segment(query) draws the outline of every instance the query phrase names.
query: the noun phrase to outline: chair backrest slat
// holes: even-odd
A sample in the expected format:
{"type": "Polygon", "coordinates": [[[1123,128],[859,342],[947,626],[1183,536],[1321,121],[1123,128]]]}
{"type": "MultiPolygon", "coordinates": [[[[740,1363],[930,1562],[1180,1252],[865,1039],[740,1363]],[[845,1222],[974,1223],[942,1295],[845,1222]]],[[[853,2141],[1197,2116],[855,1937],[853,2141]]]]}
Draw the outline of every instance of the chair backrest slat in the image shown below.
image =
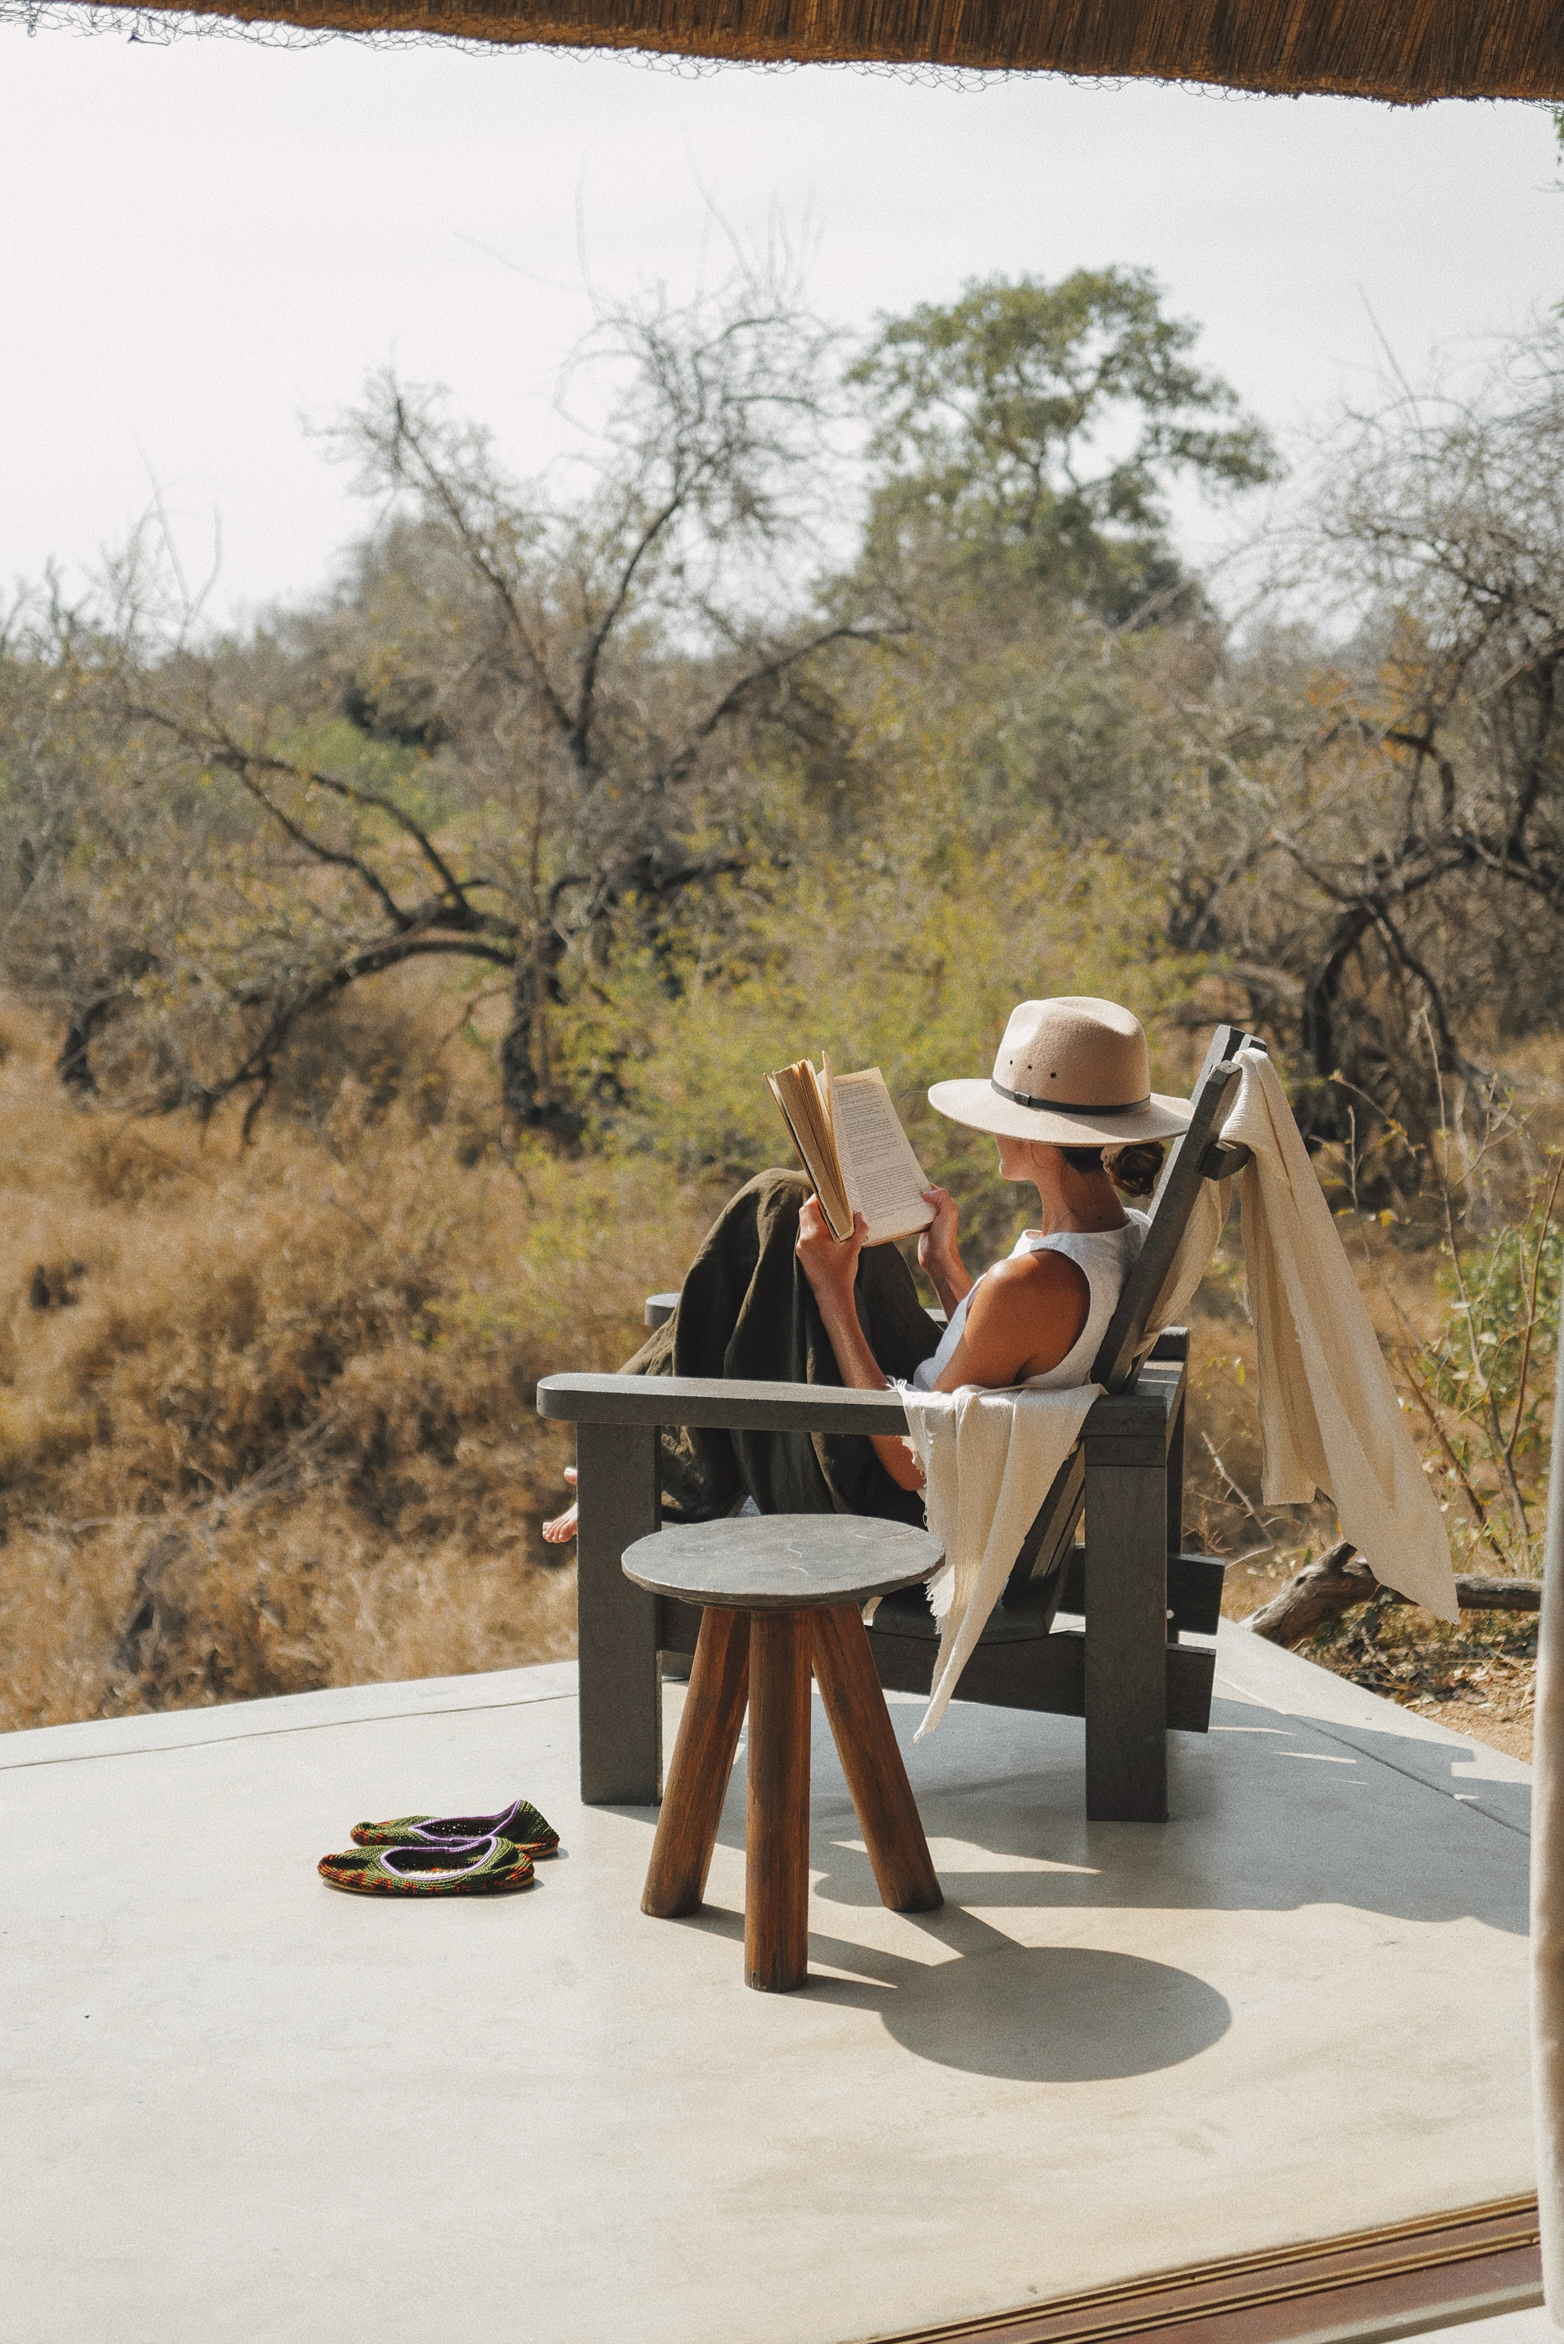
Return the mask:
{"type": "Polygon", "coordinates": [[[1206,1171],[1205,1160],[1237,1076],[1233,1061],[1248,1038],[1241,1028],[1225,1025],[1216,1029],[1193,1094],[1193,1116],[1157,1198],[1145,1244],[1124,1287],[1093,1366],[1091,1379],[1113,1394],[1133,1384],[1147,1336],[1147,1322],[1186,1229],[1206,1171]]]}
{"type": "MultiPolygon", "coordinates": [[[[1218,1027],[1194,1090],[1192,1119],[1157,1199],[1145,1244],[1124,1288],[1093,1367],[1092,1379],[1115,1393],[1134,1383],[1147,1341],[1147,1322],[1182,1238],[1203,1179],[1230,1175],[1248,1158],[1246,1149],[1224,1150],[1213,1144],[1236,1074],[1233,1059],[1248,1038],[1240,1027],[1218,1027]]],[[[1083,1508],[1084,1480],[1079,1450],[1060,1471],[1025,1539],[1007,1580],[1004,1601],[1014,1607],[1052,1573],[1061,1575],[1070,1553],[1069,1543],[1083,1508]]]]}

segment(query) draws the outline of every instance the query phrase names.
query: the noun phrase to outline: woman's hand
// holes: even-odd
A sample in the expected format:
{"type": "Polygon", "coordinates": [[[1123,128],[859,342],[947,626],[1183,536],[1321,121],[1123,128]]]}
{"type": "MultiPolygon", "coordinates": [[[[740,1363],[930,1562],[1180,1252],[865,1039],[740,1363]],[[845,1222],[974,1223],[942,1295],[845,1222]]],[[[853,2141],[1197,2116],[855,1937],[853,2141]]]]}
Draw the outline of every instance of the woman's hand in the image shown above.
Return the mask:
{"type": "Polygon", "coordinates": [[[934,1208],[934,1220],[918,1235],[918,1264],[931,1278],[961,1264],[957,1245],[958,1209],[949,1191],[941,1187],[929,1187],[922,1190],[923,1200],[934,1208]]]}
{"type": "Polygon", "coordinates": [[[858,1264],[867,1233],[867,1223],[862,1213],[855,1215],[853,1232],[839,1241],[832,1234],[817,1196],[812,1193],[801,1206],[796,1254],[819,1304],[845,1303],[850,1311],[858,1264]]]}
{"type": "Polygon", "coordinates": [[[942,1187],[928,1187],[922,1193],[925,1201],[934,1208],[934,1221],[918,1236],[918,1263],[934,1285],[947,1314],[952,1313],[973,1283],[962,1264],[957,1242],[958,1210],[952,1195],[942,1187]]]}

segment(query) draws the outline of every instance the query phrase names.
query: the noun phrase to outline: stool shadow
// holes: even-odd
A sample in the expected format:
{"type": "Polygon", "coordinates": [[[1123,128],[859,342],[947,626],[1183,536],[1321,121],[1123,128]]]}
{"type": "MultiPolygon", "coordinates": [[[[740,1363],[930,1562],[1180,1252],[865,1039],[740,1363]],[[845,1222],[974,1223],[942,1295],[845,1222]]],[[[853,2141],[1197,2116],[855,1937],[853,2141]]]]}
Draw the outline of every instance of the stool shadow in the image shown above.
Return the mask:
{"type": "Polygon", "coordinates": [[[1232,2024],[1229,2006],[1216,1990],[1188,1972],[1141,1957],[1086,1947],[1025,1947],[1010,1943],[984,1956],[921,1967],[882,2010],[882,2020],[894,2040],[918,2057],[975,2074],[1033,2082],[1089,2082],[1148,2074],[1183,2063],[1216,2043],[1232,2024]]]}
{"type": "MultiPolygon", "coordinates": [[[[1020,1945],[973,1914],[949,1904],[937,1913],[913,1917],[917,1925],[954,1950],[954,1957],[926,1963],[810,1931],[810,1961],[855,1973],[842,1979],[814,1970],[795,1998],[875,2011],[891,2038],[915,2057],[964,2072],[1021,2082],[1095,2082],[1148,2074],[1181,2064],[1214,2045],[1231,2026],[1231,2007],[1209,1983],[1172,1965],[1104,1949],[1020,1945]]],[[[743,1916],[708,1906],[678,1925],[742,1942],[743,1916]]]]}

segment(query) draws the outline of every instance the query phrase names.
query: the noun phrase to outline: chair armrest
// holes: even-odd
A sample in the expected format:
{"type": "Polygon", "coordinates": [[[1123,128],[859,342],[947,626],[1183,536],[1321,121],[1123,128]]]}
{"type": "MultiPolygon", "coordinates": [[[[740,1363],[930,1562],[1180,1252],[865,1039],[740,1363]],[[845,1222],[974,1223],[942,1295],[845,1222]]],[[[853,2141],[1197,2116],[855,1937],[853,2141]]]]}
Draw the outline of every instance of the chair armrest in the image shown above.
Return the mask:
{"type": "Polygon", "coordinates": [[[907,1427],[901,1399],[893,1392],[856,1391],[839,1387],[741,1379],[576,1373],[548,1375],[537,1386],[537,1408],[544,1418],[574,1422],[637,1425],[681,1425],[704,1429],[905,1434],[907,1427]]]}
{"type": "MultiPolygon", "coordinates": [[[[636,1425],[681,1425],[702,1429],[795,1431],[906,1435],[904,1405],[895,1392],[860,1391],[832,1386],[726,1378],[700,1378],[571,1372],[544,1377],[537,1386],[537,1412],[546,1419],[580,1423],[636,1425]]],[[[1182,1370],[1173,1363],[1144,1369],[1134,1392],[1100,1398],[1086,1419],[1085,1437],[1119,1443],[1159,1442],[1166,1448],[1182,1388],[1182,1370]]]]}

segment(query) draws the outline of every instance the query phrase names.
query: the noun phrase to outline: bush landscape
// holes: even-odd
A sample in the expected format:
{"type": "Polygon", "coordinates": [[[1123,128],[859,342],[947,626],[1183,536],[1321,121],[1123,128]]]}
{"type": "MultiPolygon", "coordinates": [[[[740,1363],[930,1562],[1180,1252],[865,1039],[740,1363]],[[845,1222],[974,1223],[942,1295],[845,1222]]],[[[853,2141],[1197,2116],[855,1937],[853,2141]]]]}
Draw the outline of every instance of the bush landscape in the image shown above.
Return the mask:
{"type": "MultiPolygon", "coordinates": [[[[681,308],[656,295],[600,315],[571,380],[592,386],[600,424],[548,480],[518,482],[436,394],[382,376],[333,438],[374,512],[340,579],[313,604],[227,635],[209,624],[157,514],[77,602],[54,581],[19,595],[0,636],[0,1167],[12,1239],[0,1318],[2,1722],[10,1726],[546,1658],[571,1648],[571,1574],[538,1536],[569,1449],[532,1408],[540,1373],[622,1360],[730,1187],[781,1153],[762,1070],[808,1051],[883,1069],[929,1171],[957,1193],[972,1261],[1008,1246],[1018,1216],[985,1143],[931,1116],[922,1093],[939,1073],[984,1069],[1013,1000],[1058,990],[1114,995],[1146,1020],[1161,1081],[1187,1081],[1219,1016],[1260,1031],[1279,1059],[1467,1570],[1536,1574],[1559,1308],[1564,767],[1555,697],[1564,647],[1564,336],[1554,320],[1509,348],[1465,397],[1402,388],[1326,432],[1278,504],[1279,457],[1139,271],[985,283],[849,341],[812,315],[786,269],[762,267],[681,308]],[[1248,601],[1236,619],[1176,553],[1166,498],[1180,476],[1238,504],[1248,601]]],[[[1230,1558],[1228,1608],[1244,1613],[1335,1535],[1331,1511],[1263,1505],[1237,1231],[1229,1231],[1194,1326],[1190,1536],[1230,1558]]],[[[1531,1624],[1495,1612],[1447,1630],[1380,1594],[1315,1643],[1329,1665],[1524,1745],[1531,1624]]]]}

